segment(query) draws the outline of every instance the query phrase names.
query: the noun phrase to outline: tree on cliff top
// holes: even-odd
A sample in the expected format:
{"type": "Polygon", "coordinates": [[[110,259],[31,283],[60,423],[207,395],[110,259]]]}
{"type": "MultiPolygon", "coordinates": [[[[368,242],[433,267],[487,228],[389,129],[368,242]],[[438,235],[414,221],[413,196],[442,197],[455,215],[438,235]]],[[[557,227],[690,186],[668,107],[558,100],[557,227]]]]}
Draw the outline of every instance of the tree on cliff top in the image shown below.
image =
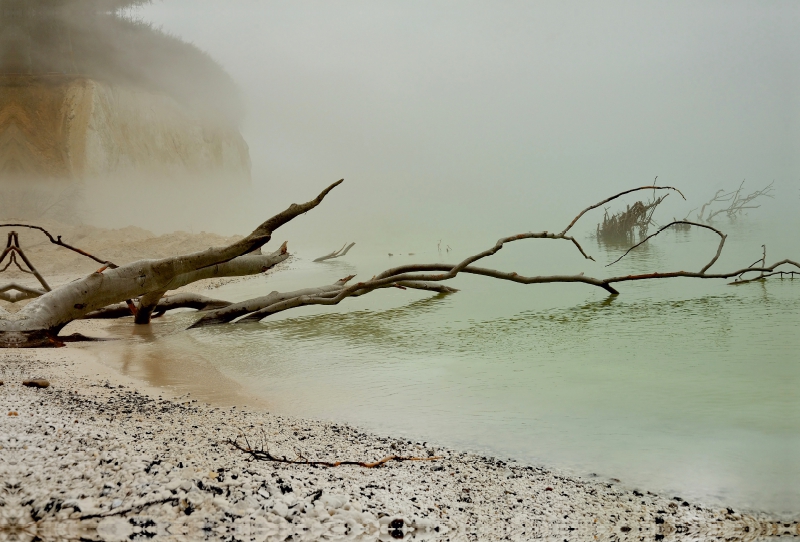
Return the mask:
{"type": "Polygon", "coordinates": [[[195,46],[155,29],[151,25],[125,17],[120,10],[146,4],[149,0],[0,0],[0,74],[49,75],[59,74],[86,77],[168,94],[180,102],[236,123],[241,121],[244,110],[238,87],[228,73],[207,54],[195,46]]]}

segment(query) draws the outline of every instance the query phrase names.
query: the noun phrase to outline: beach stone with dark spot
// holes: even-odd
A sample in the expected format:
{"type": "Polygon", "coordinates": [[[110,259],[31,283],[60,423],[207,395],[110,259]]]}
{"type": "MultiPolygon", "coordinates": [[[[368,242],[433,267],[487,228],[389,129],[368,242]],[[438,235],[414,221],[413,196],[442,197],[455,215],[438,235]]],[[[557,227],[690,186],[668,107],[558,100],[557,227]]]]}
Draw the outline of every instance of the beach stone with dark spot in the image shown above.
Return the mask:
{"type": "Polygon", "coordinates": [[[46,388],[50,386],[50,381],[43,379],[29,379],[31,380],[26,380],[22,382],[23,386],[37,388],[46,388]]]}

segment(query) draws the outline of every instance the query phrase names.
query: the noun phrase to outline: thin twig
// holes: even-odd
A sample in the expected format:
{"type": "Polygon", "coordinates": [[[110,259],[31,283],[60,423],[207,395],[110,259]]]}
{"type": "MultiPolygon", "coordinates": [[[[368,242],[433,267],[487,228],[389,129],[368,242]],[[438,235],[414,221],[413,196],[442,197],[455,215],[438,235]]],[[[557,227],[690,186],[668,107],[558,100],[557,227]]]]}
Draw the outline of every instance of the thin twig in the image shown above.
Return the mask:
{"type": "Polygon", "coordinates": [[[45,229],[39,226],[24,224],[12,224],[7,223],[3,224],[0,224],[0,227],[21,227],[38,230],[42,232],[47,236],[51,243],[58,245],[90,258],[101,264],[105,264],[112,269],[118,267],[118,266],[107,260],[103,260],[80,249],[72,246],[62,241],[60,236],[54,237],[45,229]]]}
{"type": "Polygon", "coordinates": [[[336,258],[345,256],[355,244],[355,242],[353,242],[348,245],[346,242],[341,249],[332,252],[328,254],[317,258],[312,261],[316,262],[320,262],[336,258]]]}
{"type": "Polygon", "coordinates": [[[268,450],[251,448],[245,436],[246,446],[243,446],[236,440],[227,439],[227,443],[240,451],[249,455],[253,460],[273,462],[288,464],[331,467],[346,466],[344,465],[360,466],[366,468],[374,468],[379,467],[391,461],[403,462],[404,461],[433,461],[442,459],[442,456],[422,457],[404,456],[390,455],[373,462],[349,461],[337,461],[333,462],[325,461],[310,461],[304,458],[300,452],[295,451],[299,459],[289,459],[284,456],[280,457],[273,456],[268,450]]]}

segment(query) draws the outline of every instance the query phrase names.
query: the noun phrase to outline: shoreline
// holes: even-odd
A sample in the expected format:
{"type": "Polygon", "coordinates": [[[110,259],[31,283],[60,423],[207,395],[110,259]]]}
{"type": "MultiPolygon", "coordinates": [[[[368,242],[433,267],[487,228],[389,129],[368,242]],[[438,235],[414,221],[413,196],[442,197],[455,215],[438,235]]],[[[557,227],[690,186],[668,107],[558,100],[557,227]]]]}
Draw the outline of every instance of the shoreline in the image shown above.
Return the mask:
{"type": "Polygon", "coordinates": [[[66,347],[57,350],[0,350],[0,399],[3,408],[0,432],[0,478],[7,481],[0,491],[0,535],[13,531],[58,539],[119,540],[152,535],[157,539],[314,540],[333,538],[359,540],[524,540],[536,537],[675,540],[689,536],[747,540],[800,534],[799,523],[758,513],[740,513],[627,489],[605,481],[566,476],[548,469],[367,433],[345,424],[272,415],[243,395],[241,405],[223,407],[122,374],[99,360],[95,351],[66,347]],[[255,449],[261,441],[273,456],[314,460],[372,462],[391,455],[427,459],[423,461],[391,461],[376,469],[357,466],[320,467],[249,460],[249,456],[227,442],[245,436],[255,449]],[[45,389],[22,387],[21,380],[33,377],[47,378],[52,385],[45,389]]]}

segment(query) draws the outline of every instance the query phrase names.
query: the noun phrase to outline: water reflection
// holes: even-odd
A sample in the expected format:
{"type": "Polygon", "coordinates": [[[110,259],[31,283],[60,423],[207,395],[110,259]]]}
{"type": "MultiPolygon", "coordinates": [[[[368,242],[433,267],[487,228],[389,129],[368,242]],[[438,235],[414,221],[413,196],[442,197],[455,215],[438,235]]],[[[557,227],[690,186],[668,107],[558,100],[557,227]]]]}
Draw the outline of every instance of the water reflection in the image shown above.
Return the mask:
{"type": "Polygon", "coordinates": [[[181,333],[195,317],[190,313],[182,313],[170,317],[157,325],[145,326],[133,326],[130,321],[118,321],[109,330],[113,335],[129,338],[124,341],[95,344],[87,344],[82,347],[98,353],[102,361],[126,375],[141,379],[152,385],[171,389],[180,394],[189,392],[196,400],[223,405],[256,404],[263,407],[267,404],[249,396],[240,384],[220,372],[213,363],[214,356],[205,356],[200,353],[202,346],[189,334],[181,333]]]}
{"type": "MultiPolygon", "coordinates": [[[[345,301],[337,307],[310,307],[260,323],[183,331],[194,316],[189,313],[171,315],[154,324],[152,333],[132,337],[120,362],[126,371],[141,371],[162,382],[181,382],[210,366],[269,401],[272,411],[348,421],[379,431],[514,457],[583,473],[594,472],[619,478],[629,485],[690,497],[713,504],[790,513],[800,509],[800,404],[795,391],[800,375],[795,353],[799,350],[800,294],[796,281],[779,279],[733,287],[719,281],[680,280],[625,284],[620,296],[610,297],[598,289],[572,285],[523,286],[464,276],[455,285],[462,290],[453,296],[432,296],[419,292],[388,290],[345,301]]],[[[369,276],[386,267],[386,258],[362,247],[346,260],[314,264],[300,258],[292,263],[292,272],[234,284],[219,291],[219,297],[240,298],[316,284],[325,284],[354,272],[369,276]]],[[[628,255],[614,274],[704,266],[717,243],[713,237],[681,231],[628,255]]],[[[535,253],[522,250],[505,254],[497,267],[523,270],[565,266],[575,258],[542,260],[535,253]]],[[[731,236],[728,259],[720,268],[749,262],[756,235],[731,236]]],[[[602,263],[586,272],[602,276],[602,263]]]]}

